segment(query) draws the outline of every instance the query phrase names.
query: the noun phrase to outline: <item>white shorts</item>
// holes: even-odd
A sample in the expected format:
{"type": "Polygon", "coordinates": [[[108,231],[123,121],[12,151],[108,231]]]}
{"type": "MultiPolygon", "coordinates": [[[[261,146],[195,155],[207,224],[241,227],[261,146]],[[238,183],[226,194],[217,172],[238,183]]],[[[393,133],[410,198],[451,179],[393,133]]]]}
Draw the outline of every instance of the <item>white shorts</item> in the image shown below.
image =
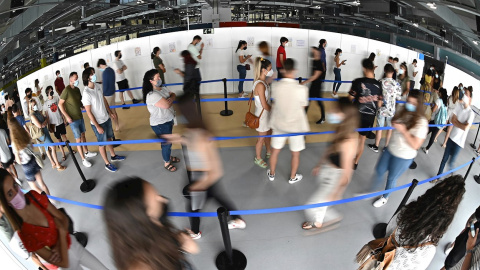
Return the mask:
{"type": "MultiPolygon", "coordinates": [[[[275,149],[282,149],[284,146],[287,140],[288,139],[290,151],[295,152],[299,152],[305,149],[305,142],[303,134],[298,136],[282,137],[272,137],[271,142],[271,147],[275,149]]],[[[273,135],[286,134],[281,132],[276,131],[273,131],[272,135],[273,135]]]]}
{"type": "Polygon", "coordinates": [[[109,105],[109,106],[113,106],[116,105],[115,100],[115,94],[111,96],[105,96],[105,98],[107,101],[109,105]]]}

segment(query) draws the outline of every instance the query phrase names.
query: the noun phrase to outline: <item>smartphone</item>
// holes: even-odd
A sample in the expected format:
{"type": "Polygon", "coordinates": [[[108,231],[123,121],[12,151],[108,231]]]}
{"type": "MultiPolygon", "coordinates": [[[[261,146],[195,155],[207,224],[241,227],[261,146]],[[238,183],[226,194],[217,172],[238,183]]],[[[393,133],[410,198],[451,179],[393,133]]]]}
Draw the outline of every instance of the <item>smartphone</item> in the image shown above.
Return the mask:
{"type": "Polygon", "coordinates": [[[474,227],[475,222],[472,222],[470,226],[470,229],[472,237],[475,237],[475,233],[476,229],[475,231],[475,225],[474,227]]]}

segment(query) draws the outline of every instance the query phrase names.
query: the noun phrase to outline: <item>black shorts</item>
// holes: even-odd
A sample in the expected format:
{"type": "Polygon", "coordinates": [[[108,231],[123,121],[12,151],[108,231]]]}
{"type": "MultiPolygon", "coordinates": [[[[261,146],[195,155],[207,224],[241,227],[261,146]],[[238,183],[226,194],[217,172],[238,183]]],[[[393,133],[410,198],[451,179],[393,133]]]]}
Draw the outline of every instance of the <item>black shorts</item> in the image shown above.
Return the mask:
{"type": "Polygon", "coordinates": [[[129,80],[125,79],[124,80],[117,82],[118,89],[120,90],[125,89],[129,89],[129,86],[128,81],[129,80]]]}
{"type": "Polygon", "coordinates": [[[5,163],[2,162],[3,168],[5,169],[10,168],[8,167],[14,163],[14,156],[12,155],[10,159],[11,160],[9,160],[5,163]]]}
{"type": "MultiPolygon", "coordinates": [[[[375,115],[363,114],[361,112],[360,117],[360,128],[372,128],[374,124],[375,119],[375,115]]],[[[367,136],[371,131],[364,131],[360,132],[359,130],[359,134],[363,136],[367,136]]]]}
{"type": "Polygon", "coordinates": [[[56,137],[59,141],[61,139],[61,135],[66,135],[66,128],[64,123],[61,124],[55,127],[55,131],[54,133],[55,139],[56,137]]]}

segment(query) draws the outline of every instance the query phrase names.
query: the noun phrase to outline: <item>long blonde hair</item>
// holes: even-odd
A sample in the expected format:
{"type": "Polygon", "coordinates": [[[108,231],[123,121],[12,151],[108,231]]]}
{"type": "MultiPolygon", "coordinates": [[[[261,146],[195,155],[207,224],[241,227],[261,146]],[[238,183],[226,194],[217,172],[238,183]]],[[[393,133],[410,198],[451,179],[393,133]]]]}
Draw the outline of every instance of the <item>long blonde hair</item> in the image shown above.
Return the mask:
{"type": "Polygon", "coordinates": [[[450,97],[451,97],[454,104],[459,100],[459,90],[457,86],[455,86],[450,97]]]}
{"type": "Polygon", "coordinates": [[[264,69],[267,70],[270,65],[271,67],[271,62],[267,59],[261,57],[257,57],[255,60],[254,73],[254,81],[258,81],[261,76],[261,72],[263,68],[264,69]]]}
{"type": "Polygon", "coordinates": [[[356,129],[359,127],[360,119],[358,111],[358,107],[351,103],[349,99],[345,97],[341,97],[338,102],[338,106],[339,110],[345,115],[344,120],[337,126],[333,141],[332,142],[332,151],[336,152],[340,151],[340,147],[341,143],[350,138],[352,138],[352,134],[356,134],[356,129]]]}
{"type": "Polygon", "coordinates": [[[21,150],[27,148],[29,144],[30,145],[32,140],[30,136],[26,131],[19,123],[12,113],[10,109],[8,112],[8,116],[7,121],[10,132],[10,137],[12,141],[12,145],[14,145],[17,150],[21,150]]]}

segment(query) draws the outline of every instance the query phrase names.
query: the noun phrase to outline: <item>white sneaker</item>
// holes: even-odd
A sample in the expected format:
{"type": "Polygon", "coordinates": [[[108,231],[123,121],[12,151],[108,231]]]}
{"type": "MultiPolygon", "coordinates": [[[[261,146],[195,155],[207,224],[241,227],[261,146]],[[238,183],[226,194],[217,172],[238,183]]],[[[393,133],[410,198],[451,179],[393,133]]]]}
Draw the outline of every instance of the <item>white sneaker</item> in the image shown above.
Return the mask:
{"type": "Polygon", "coordinates": [[[383,196],[381,197],[376,201],[373,204],[373,206],[377,208],[381,207],[387,203],[388,202],[388,198],[384,198],[383,196]]]}
{"type": "Polygon", "coordinates": [[[270,169],[267,169],[267,174],[268,178],[270,181],[274,181],[275,179],[275,175],[271,175],[270,173],[270,169]]]}
{"type": "Polygon", "coordinates": [[[428,154],[428,153],[429,149],[428,151],[425,147],[422,147],[423,152],[426,154],[428,154]]]}
{"type": "Polygon", "coordinates": [[[303,179],[303,175],[301,174],[297,174],[296,173],[295,178],[291,179],[289,179],[288,183],[291,184],[301,181],[303,179]]]}
{"type": "Polygon", "coordinates": [[[231,220],[228,222],[228,226],[229,230],[236,229],[244,229],[246,228],[246,224],[244,220],[240,219],[235,219],[237,220],[231,220]]]}
{"type": "Polygon", "coordinates": [[[452,250],[454,246],[454,242],[449,242],[451,243],[448,243],[444,251],[447,256],[448,256],[451,251],[452,250]]]}
{"type": "Polygon", "coordinates": [[[83,165],[86,167],[91,167],[92,165],[88,160],[84,159],[85,160],[82,160],[83,165]]]}
{"type": "Polygon", "coordinates": [[[85,153],[85,155],[86,158],[89,158],[97,156],[98,153],[96,152],[89,152],[91,151],[85,153]]]}

